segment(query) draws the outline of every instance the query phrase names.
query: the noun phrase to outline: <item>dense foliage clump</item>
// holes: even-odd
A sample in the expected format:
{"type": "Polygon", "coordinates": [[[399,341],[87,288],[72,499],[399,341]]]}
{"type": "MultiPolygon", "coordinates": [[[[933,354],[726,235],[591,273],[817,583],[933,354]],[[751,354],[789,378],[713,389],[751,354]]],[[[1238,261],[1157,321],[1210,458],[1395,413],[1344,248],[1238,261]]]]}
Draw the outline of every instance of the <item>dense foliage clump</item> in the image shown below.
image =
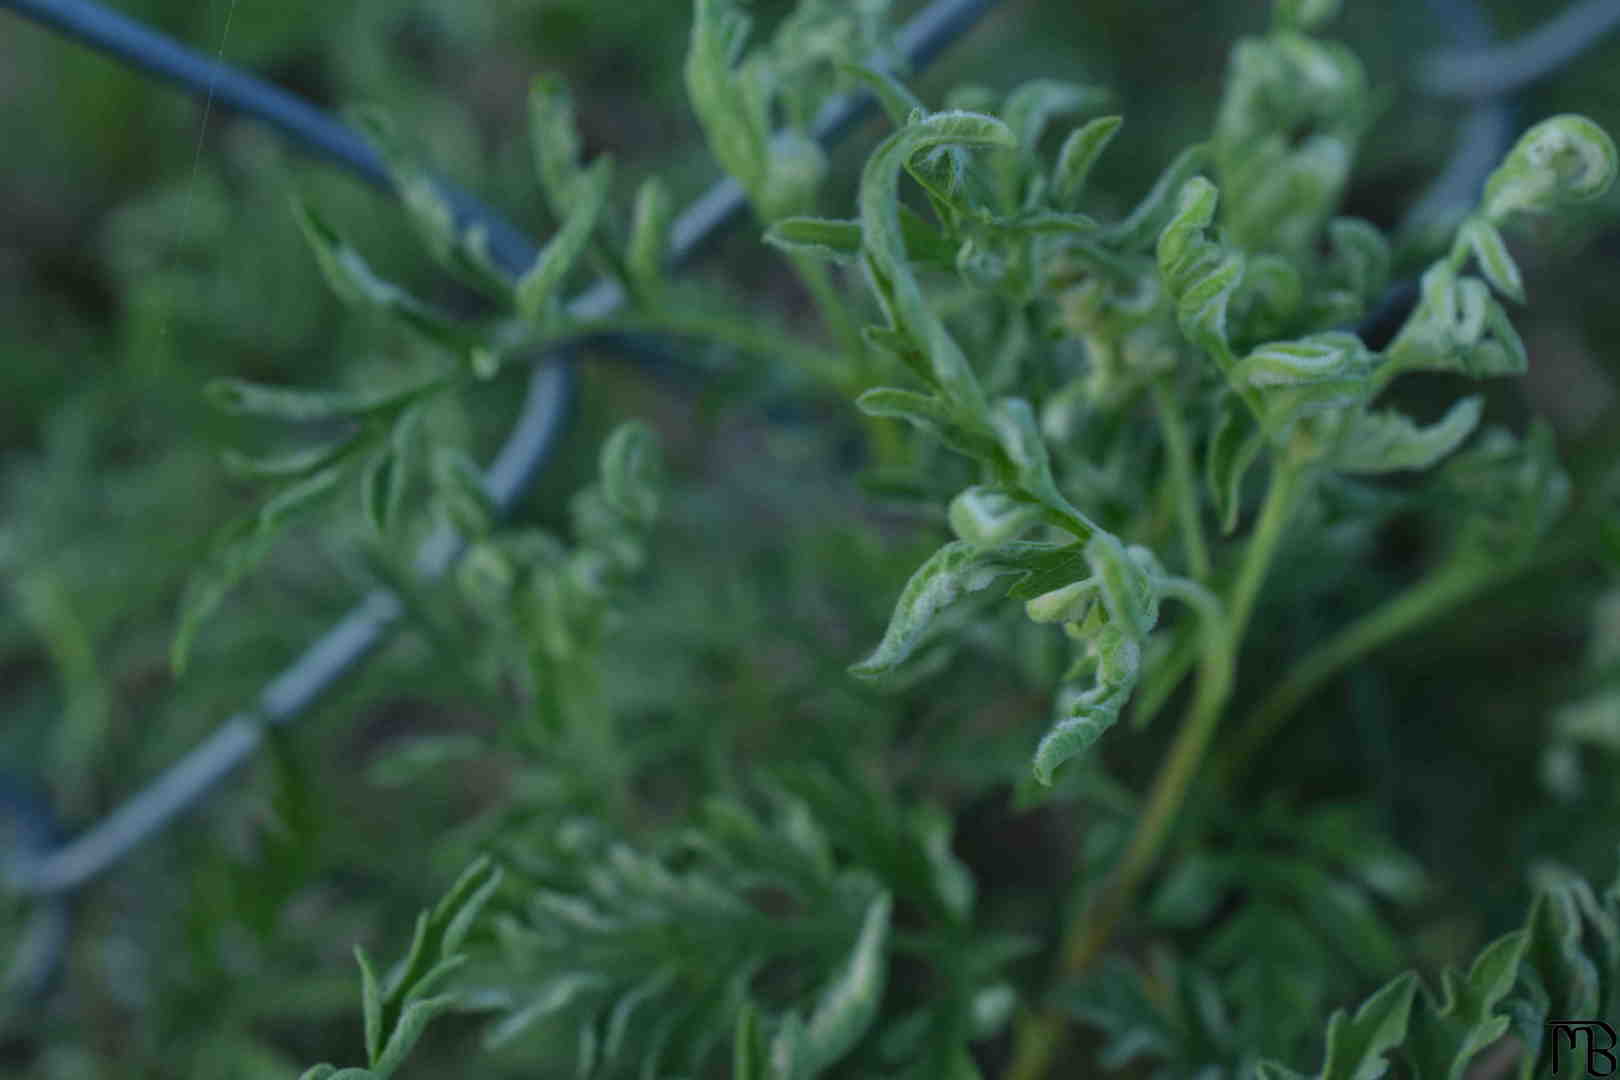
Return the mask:
{"type": "MultiPolygon", "coordinates": [[[[319,1064],[304,1080],[424,1074],[772,1078],[1092,1075],[1458,1079],[1486,1051],[1526,1078],[1550,1068],[1549,1019],[1620,1019],[1620,894],[1550,861],[1532,868],[1530,907],[1507,913],[1457,893],[1497,872],[1427,868],[1438,839],[1400,820],[1498,800],[1532,827],[1574,807],[1609,829],[1616,711],[1613,591],[1583,590],[1590,654],[1521,690],[1507,738],[1472,693],[1466,641],[1425,651],[1455,616],[1556,567],[1613,579],[1612,453],[1571,460],[1510,387],[1536,363],[1515,322],[1545,267],[1509,249],[1605,198],[1620,164],[1602,127],[1568,112],[1529,125],[1431,250],[1435,229],[1394,233],[1345,210],[1360,155],[1383,117],[1364,62],[1326,34],[1337,4],[1278,1],[1266,29],[1233,47],[1211,129],[1129,199],[1099,181],[1131,118],[1102,87],[1039,76],[1003,92],[967,85],[928,101],[902,77],[884,3],[804,0],[762,36],[733,0],[697,0],[681,76],[710,154],[745,192],[755,220],[745,249],[820,317],[811,329],[729,287],[672,273],[674,181],[649,175],[627,192],[613,158],[581,134],[581,103],[551,75],[529,88],[529,157],[554,229],[529,268],[514,277],[441,195],[403,109],[356,114],[387,162],[414,233],[444,277],[406,283],[323,198],[299,199],[292,215],[333,295],[398,356],[298,384],[237,370],[207,382],[206,398],[239,443],[226,459],[251,492],[188,576],[168,660],[183,684],[223,655],[210,633],[314,531],[351,576],[393,590],[414,633],[378,670],[472,719],[365,738],[366,795],[325,795],[306,750],[277,734],[269,817],[229,867],[197,873],[189,937],[218,969],[176,981],[177,1016],[309,921],[353,912],[312,886],[324,874],[384,875],[378,852],[322,850],[323,817],[351,800],[463,875],[419,920],[405,957],[385,972],[358,948],[362,1009],[351,1069],[319,1064]],[[587,409],[599,443],[579,483],[507,512],[477,461],[482,420],[533,367],[676,344],[699,356],[700,389],[678,406],[624,389],[587,409]],[[818,110],[834,95],[861,90],[878,99],[885,132],[852,172],[814,138],[818,110]],[[1518,753],[1511,796],[1433,762],[1432,746],[1465,746],[1475,730],[1518,753]],[[621,306],[568,300],[589,269],[621,306]],[[465,552],[442,577],[420,548],[465,552]],[[1391,570],[1389,545],[1412,535],[1417,555],[1391,570]],[[1403,278],[1415,295],[1383,329],[1403,278]],[[1400,674],[1358,679],[1376,660],[1400,674]]],[[[267,1076],[258,1017],[200,1009],[187,1070],[267,1076]]],[[[47,575],[24,590],[65,671],[76,641],[47,575]]]]}

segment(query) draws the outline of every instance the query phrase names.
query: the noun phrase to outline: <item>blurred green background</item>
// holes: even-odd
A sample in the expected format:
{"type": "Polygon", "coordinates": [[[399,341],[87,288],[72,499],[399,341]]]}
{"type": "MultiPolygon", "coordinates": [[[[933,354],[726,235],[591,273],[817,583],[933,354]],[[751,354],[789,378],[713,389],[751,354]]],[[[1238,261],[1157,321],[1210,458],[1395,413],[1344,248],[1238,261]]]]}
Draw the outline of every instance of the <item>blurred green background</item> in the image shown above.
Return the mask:
{"type": "MultiPolygon", "coordinates": [[[[231,713],[367,586],[351,521],[299,529],[208,625],[186,678],[174,680],[167,659],[179,592],[218,528],[254,503],[255,491],[220,468],[219,451],[263,437],[209,410],[199,388],[217,374],[323,387],[422,362],[396,331],[344,314],[323,284],[289,211],[294,192],[318,204],[383,269],[434,297],[452,298],[386,198],[290,151],[279,136],[217,109],[204,130],[198,102],[0,12],[0,760],[1,767],[39,779],[71,828],[107,812],[231,713]]],[[[289,1076],[315,1060],[355,1060],[359,1027],[351,944],[393,956],[417,908],[437,897],[466,853],[434,839],[484,806],[485,777],[462,770],[399,792],[363,780],[375,749],[404,732],[490,729],[497,721],[457,658],[408,632],[254,768],[86,893],[62,991],[0,1040],[0,1073],[44,1078],[289,1076]],[[314,846],[277,842],[316,820],[314,846]]],[[[769,391],[714,395],[679,372],[652,380],[630,363],[586,364],[580,412],[520,515],[555,526],[565,495],[587,479],[602,431],[623,416],[646,416],[664,433],[679,484],[703,495],[673,521],[626,647],[620,706],[648,730],[773,714],[754,739],[762,746],[905,739],[919,719],[789,701],[765,656],[828,609],[859,611],[868,622],[825,643],[834,672],[872,637],[920,545],[846,543],[849,482],[837,462],[858,429],[840,402],[807,402],[814,425],[778,423],[769,391]],[[817,723],[792,725],[782,711],[807,710],[817,723]]],[[[1431,869],[1441,889],[1410,926],[1430,962],[1451,959],[1522,916],[1525,864],[1553,856],[1606,878],[1620,821],[1620,791],[1595,757],[1584,795],[1553,801],[1534,780],[1550,711],[1592,683],[1593,608],[1604,583],[1574,559],[1489,596],[1412,645],[1357,670],[1295,730],[1286,787],[1301,795],[1368,795],[1387,830],[1431,869]]],[[[531,77],[563,74],[579,105],[587,152],[616,156],[622,206],[642,176],[658,171],[684,200],[715,177],[679,81],[689,13],[683,2],[573,0],[120,0],[120,10],[332,108],[377,103],[396,114],[425,158],[538,236],[551,227],[531,176],[523,104],[531,77]]],[[[962,81],[1002,90],[1039,75],[1110,87],[1127,125],[1097,172],[1098,213],[1129,206],[1175,152],[1210,128],[1229,46],[1267,19],[1261,0],[1010,0],[914,85],[931,105],[962,81]]],[[[1620,196],[1610,196],[1584,228],[1564,227],[1521,252],[1533,305],[1520,323],[1533,363],[1526,385],[1492,387],[1494,417],[1518,425],[1529,406],[1550,418],[1573,469],[1612,458],[1620,314],[1620,196]]],[[[1414,94],[1412,65],[1449,36],[1417,3],[1357,2],[1337,26],[1389,97],[1357,169],[1347,211],[1391,227],[1444,162],[1464,108],[1414,94]]],[[[1427,554],[1421,522],[1396,522],[1367,565],[1282,567],[1283,614],[1257,632],[1256,670],[1416,573],[1427,554]]],[[[1518,98],[1515,131],[1553,112],[1580,111],[1620,134],[1620,37],[1518,98]]],[[[785,319],[809,324],[806,301],[745,226],[692,273],[785,319]]],[[[982,673],[933,715],[954,730],[945,772],[1022,766],[975,760],[971,716],[1006,709],[1038,727],[1044,707],[1010,677],[982,673]]],[[[513,415],[519,372],[434,419],[487,450],[513,415]]],[[[1526,2],[1485,5],[1504,36],[1534,27],[1546,8],[1526,2]]],[[[409,1075],[534,1075],[436,1058],[430,1048],[409,1075]]],[[[1037,814],[1006,820],[1067,858],[1066,833],[1037,814]]],[[[846,176],[882,130],[871,121],[836,155],[846,176]]],[[[1019,871],[983,844],[968,855],[988,882],[1019,871]]],[[[1119,771],[1146,777],[1152,756],[1140,746],[1119,771]]],[[[786,6],[757,4],[766,26],[786,6]]]]}

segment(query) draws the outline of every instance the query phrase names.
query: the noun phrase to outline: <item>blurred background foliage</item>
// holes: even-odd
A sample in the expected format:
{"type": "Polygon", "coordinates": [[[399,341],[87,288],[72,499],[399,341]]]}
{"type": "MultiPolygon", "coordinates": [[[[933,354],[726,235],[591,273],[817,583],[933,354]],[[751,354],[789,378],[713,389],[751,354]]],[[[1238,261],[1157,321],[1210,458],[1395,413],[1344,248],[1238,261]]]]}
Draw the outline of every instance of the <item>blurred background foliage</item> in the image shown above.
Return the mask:
{"type": "MultiPolygon", "coordinates": [[[[428,265],[390,201],[290,152],[277,135],[196,102],[8,15],[0,21],[0,763],[43,784],[71,829],[112,808],[239,706],[367,586],[356,512],[299,529],[209,624],[181,681],[166,663],[179,592],[218,528],[251,504],[253,491],[220,467],[219,452],[266,436],[206,407],[199,388],[217,374],[328,387],[423,362],[417,346],[389,327],[340,312],[293,222],[289,196],[303,192],[387,273],[450,305],[466,299],[428,265]]],[[[719,384],[681,365],[587,357],[580,412],[518,517],[561,529],[567,495],[590,477],[601,434],[618,418],[644,416],[663,434],[675,491],[650,572],[609,655],[607,686],[646,763],[645,813],[678,818],[697,784],[733,786],[750,760],[865,756],[902,788],[958,804],[957,851],[978,874],[991,921],[1018,930],[1053,918],[1062,870],[1106,817],[1071,800],[1024,812],[1008,801],[1048,711],[1016,618],[902,700],[872,696],[841,673],[881,631],[897,586],[930,545],[916,514],[864,496],[851,477],[861,438],[848,403],[806,395],[769,369],[719,384]]],[[[307,1062],[354,1059],[359,1037],[351,944],[390,956],[468,853],[438,839],[491,805],[499,764],[458,764],[402,789],[368,782],[368,765],[403,734],[494,730],[500,711],[462,656],[410,631],[203,809],[92,887],[82,901],[63,987],[0,1040],[0,1073],[46,1078],[291,1076],[307,1062]]],[[[1612,679],[1619,630],[1603,569],[1586,557],[1555,560],[1354,671],[1316,698],[1256,778],[1303,802],[1346,800],[1425,867],[1433,889],[1392,917],[1424,969],[1460,959],[1523,917],[1527,864],[1554,858],[1606,880],[1620,816],[1613,747],[1592,736],[1564,748],[1585,781],[1552,795],[1537,777],[1558,708],[1612,679]]],[[[523,109],[530,77],[555,71],[573,88],[587,149],[617,157],[619,206],[652,171],[690,198],[715,176],[679,83],[687,4],[588,0],[121,0],[120,10],[331,107],[383,104],[432,164],[540,236],[552,228],[531,175],[523,109]]],[[[1230,44],[1265,24],[1262,0],[1010,0],[915,85],[930,104],[964,81],[1002,90],[1041,74],[1109,87],[1126,126],[1094,177],[1099,215],[1131,204],[1174,152],[1209,129],[1230,44]]],[[[1532,306],[1519,322],[1533,361],[1526,387],[1492,387],[1496,417],[1520,425],[1530,408],[1549,417],[1574,471],[1613,459],[1620,325],[1620,228],[1570,231],[1523,253],[1532,306]]],[[[1356,172],[1346,211],[1391,227],[1446,159],[1464,107],[1415,95],[1412,65],[1449,34],[1420,4],[1367,0],[1336,25],[1388,94],[1356,172]]],[[[1243,670],[1263,673],[1421,572],[1438,532],[1417,512],[1394,515],[1363,560],[1330,565],[1331,550],[1293,550],[1243,670]]],[[[1620,36],[1519,97],[1516,124],[1574,109],[1620,133],[1620,36]]],[[[807,300],[746,227],[689,273],[808,329],[807,300]]],[[[512,416],[523,372],[511,372],[431,420],[488,453],[512,416]]],[[[448,1025],[425,1043],[408,1075],[538,1076],[522,1062],[465,1064],[471,1025],[448,1025]]],[[[1136,738],[1109,749],[1111,771],[1140,790],[1157,746],[1136,738]]],[[[1533,28],[1546,6],[1501,0],[1483,6],[1504,37],[1533,28]]],[[[872,121],[834,157],[846,179],[827,212],[844,214],[854,166],[882,129],[872,121]]],[[[1613,194],[1592,216],[1620,222],[1613,194]]],[[[766,23],[787,4],[759,2],[766,23]]]]}

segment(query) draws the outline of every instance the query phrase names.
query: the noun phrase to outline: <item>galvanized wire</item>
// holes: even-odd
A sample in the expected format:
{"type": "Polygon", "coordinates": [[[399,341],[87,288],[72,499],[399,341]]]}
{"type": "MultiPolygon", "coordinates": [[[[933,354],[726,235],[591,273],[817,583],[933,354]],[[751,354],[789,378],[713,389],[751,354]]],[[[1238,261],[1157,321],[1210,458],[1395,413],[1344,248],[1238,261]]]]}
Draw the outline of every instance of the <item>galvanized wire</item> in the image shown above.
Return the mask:
{"type": "Polygon", "coordinates": [[[1436,96],[1478,99],[1512,94],[1560,70],[1620,27],[1620,0],[1585,0],[1570,5],[1532,32],[1512,42],[1492,47],[1462,43],[1429,57],[1419,72],[1422,90],[1436,96]]]}
{"type": "MultiPolygon", "coordinates": [[[[266,725],[286,724],[298,718],[381,644],[404,612],[400,599],[387,589],[374,590],[265,687],[254,706],[235,715],[143,790],[64,846],[47,851],[29,851],[7,868],[7,884],[14,890],[44,897],[73,891],[118,862],[193,805],[259,748],[266,725]]],[[[353,131],[290,93],[211,59],[89,0],[0,0],[0,7],[7,7],[200,95],[278,128],[304,149],[344,167],[366,181],[389,189],[393,186],[379,155],[353,131]]],[[[563,361],[542,364],[532,378],[521,416],[484,478],[492,495],[503,508],[513,502],[556,444],[573,390],[573,366],[563,361]]],[[[915,67],[927,64],[995,5],[996,0],[936,0],[904,26],[896,39],[900,57],[915,67]]],[[[742,189],[729,178],[710,188],[673,221],[671,229],[671,265],[681,266],[747,207],[742,189]]],[[[446,185],[442,189],[466,225],[478,221],[490,231],[499,263],[516,277],[533,263],[536,245],[477,200],[446,185]]],[[[857,93],[834,98],[819,112],[815,128],[818,137],[829,142],[847,133],[874,105],[869,94],[857,93]]],[[[415,569],[426,579],[442,575],[462,553],[464,541],[446,525],[429,537],[418,554],[415,569]]],[[[586,321],[607,315],[625,299],[615,283],[603,279],[568,304],[569,315],[586,321]]],[[[878,56],[872,62],[892,69],[893,58],[878,56]]]]}

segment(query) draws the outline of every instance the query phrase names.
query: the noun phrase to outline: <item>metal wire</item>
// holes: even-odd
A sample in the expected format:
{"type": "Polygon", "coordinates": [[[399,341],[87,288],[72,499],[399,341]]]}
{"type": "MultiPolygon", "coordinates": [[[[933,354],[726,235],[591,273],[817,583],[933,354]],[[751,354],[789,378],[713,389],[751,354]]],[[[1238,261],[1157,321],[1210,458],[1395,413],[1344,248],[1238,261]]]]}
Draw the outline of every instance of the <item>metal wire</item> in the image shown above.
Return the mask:
{"type": "Polygon", "coordinates": [[[1420,70],[1420,86],[1434,96],[1469,98],[1496,97],[1519,90],[1559,70],[1620,26],[1620,0],[1585,0],[1572,5],[1520,39],[1495,47],[1463,45],[1432,55],[1420,70]]]}
{"type": "MultiPolygon", "coordinates": [[[[392,591],[372,592],[265,687],[255,706],[236,715],[143,790],[65,846],[12,864],[6,877],[11,889],[42,896],[69,893],[102,873],[193,805],[259,748],[266,725],[293,722],[381,644],[404,610],[392,591]]],[[[276,127],[302,147],[379,186],[393,188],[380,158],[356,133],[290,93],[199,54],[162,35],[87,0],[0,0],[0,7],[8,7],[186,89],[276,127]]],[[[520,418],[484,478],[493,496],[503,508],[513,501],[547,457],[564,424],[574,385],[572,365],[559,361],[542,366],[533,377],[520,418]]],[[[911,65],[924,66],[970,28],[997,0],[936,0],[903,27],[898,36],[899,53],[911,65]]],[[[712,186],[671,224],[671,265],[683,264],[747,207],[742,188],[729,179],[712,186]]],[[[488,227],[501,265],[517,276],[533,262],[535,245],[476,199],[446,186],[445,192],[463,218],[488,227]]],[[[874,104],[868,94],[837,97],[823,108],[815,124],[817,136],[828,142],[846,134],[874,104]]],[[[462,539],[446,526],[433,533],[417,555],[416,571],[428,579],[443,574],[464,549],[462,539]]],[[[624,301],[620,288],[604,279],[570,302],[568,312],[582,321],[606,315],[624,301]]],[[[887,58],[875,56],[872,62],[892,68],[887,58]]]]}

